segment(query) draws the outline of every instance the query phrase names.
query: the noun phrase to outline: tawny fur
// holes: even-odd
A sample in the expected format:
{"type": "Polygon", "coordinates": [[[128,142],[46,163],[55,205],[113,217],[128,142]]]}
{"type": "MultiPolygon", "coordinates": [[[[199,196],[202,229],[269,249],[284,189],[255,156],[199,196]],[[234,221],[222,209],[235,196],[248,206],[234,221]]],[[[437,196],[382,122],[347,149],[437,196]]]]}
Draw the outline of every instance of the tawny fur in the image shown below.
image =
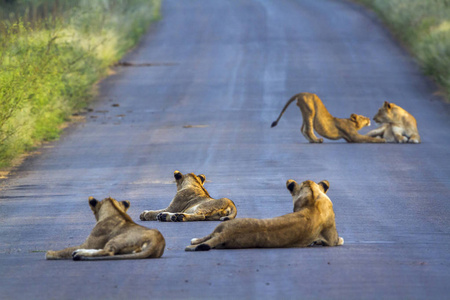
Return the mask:
{"type": "Polygon", "coordinates": [[[361,115],[351,114],[350,118],[346,119],[333,117],[328,111],[318,96],[311,93],[300,93],[295,95],[286,103],[277,120],[273,122],[271,126],[275,127],[287,108],[293,101],[297,100],[297,105],[301,110],[303,121],[301,128],[301,132],[310,143],[322,143],[324,139],[316,137],[314,130],[320,135],[328,139],[334,140],[343,139],[350,143],[381,143],[385,142],[384,139],[370,137],[368,136],[359,134],[357,131],[366,126],[370,126],[370,119],[361,115]]]}
{"type": "Polygon", "coordinates": [[[183,175],[181,172],[175,170],[174,175],[177,186],[177,193],[167,208],[159,210],[145,210],[140,215],[141,221],[170,221],[174,222],[191,221],[204,221],[225,220],[234,219],[237,213],[236,205],[231,200],[226,198],[216,199],[212,198],[204,187],[205,175],[196,175],[192,173],[183,175]]]}
{"type": "Polygon", "coordinates": [[[153,258],[158,258],[162,256],[165,248],[165,240],[161,233],[155,229],[150,229],[137,224],[132,220],[126,212],[130,205],[129,201],[123,201],[119,202],[112,198],[106,198],[99,202],[91,196],[89,199],[89,205],[94,214],[97,221],[95,226],[86,240],[83,244],[57,251],[47,251],[46,255],[46,259],[51,260],[64,259],[85,260],[101,260],[105,259],[112,260],[153,258]]]}
{"type": "Polygon", "coordinates": [[[272,248],[305,247],[315,244],[319,244],[327,246],[336,246],[341,245],[345,242],[337,233],[335,222],[335,216],[332,203],[326,194],[329,187],[328,181],[322,181],[318,184],[309,180],[299,184],[292,180],[288,180],[286,184],[293,198],[294,212],[278,217],[267,219],[259,219],[245,218],[232,220],[218,225],[212,233],[202,238],[191,239],[191,245],[186,247],[185,251],[205,251],[210,249],[253,248],[272,248]]]}
{"type": "Polygon", "coordinates": [[[398,105],[385,101],[383,105],[374,117],[374,121],[380,124],[380,127],[368,132],[366,136],[384,138],[386,142],[403,143],[420,143],[421,141],[420,136],[418,132],[416,119],[409,113],[398,105]]]}

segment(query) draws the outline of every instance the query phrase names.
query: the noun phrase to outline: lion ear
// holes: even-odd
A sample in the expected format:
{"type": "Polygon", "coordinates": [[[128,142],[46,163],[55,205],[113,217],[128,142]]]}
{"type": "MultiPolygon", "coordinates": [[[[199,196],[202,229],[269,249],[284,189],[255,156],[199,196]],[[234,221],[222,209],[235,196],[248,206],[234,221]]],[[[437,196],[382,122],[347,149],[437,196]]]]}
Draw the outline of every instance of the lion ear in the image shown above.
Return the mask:
{"type": "Polygon", "coordinates": [[[130,201],[126,200],[124,201],[122,201],[122,203],[125,209],[125,212],[130,206],[130,201]]]}
{"type": "Polygon", "coordinates": [[[90,196],[89,199],[89,204],[92,209],[94,209],[99,202],[94,197],[90,196]]]}
{"type": "Polygon", "coordinates": [[[289,180],[286,182],[286,186],[287,188],[290,192],[292,194],[297,184],[294,180],[289,180]]]}
{"type": "Polygon", "coordinates": [[[183,175],[182,174],[180,171],[176,170],[174,173],[174,178],[177,180],[181,179],[183,175]]]}
{"type": "Polygon", "coordinates": [[[354,114],[351,114],[350,118],[351,120],[356,122],[357,120],[357,115],[353,113],[354,114]]]}
{"type": "Polygon", "coordinates": [[[199,177],[203,185],[204,181],[205,183],[206,178],[204,174],[201,174],[196,176],[199,177]]]}
{"type": "Polygon", "coordinates": [[[392,106],[389,102],[385,101],[384,103],[384,107],[388,109],[391,109],[392,106]]]}
{"type": "Polygon", "coordinates": [[[329,182],[326,180],[324,180],[318,183],[320,189],[322,189],[324,193],[328,193],[327,192],[330,186],[329,182]]]}

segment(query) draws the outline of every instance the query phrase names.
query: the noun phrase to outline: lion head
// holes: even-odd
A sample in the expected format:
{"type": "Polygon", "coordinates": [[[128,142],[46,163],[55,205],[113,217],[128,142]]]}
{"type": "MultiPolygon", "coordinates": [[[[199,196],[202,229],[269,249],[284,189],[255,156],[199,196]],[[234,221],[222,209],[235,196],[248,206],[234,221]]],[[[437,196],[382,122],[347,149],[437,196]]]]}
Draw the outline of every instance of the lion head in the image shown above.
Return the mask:
{"type": "Polygon", "coordinates": [[[355,114],[351,114],[350,119],[351,121],[355,123],[355,126],[357,130],[359,130],[364,127],[366,126],[370,126],[370,118],[360,115],[355,114]]]}
{"type": "Polygon", "coordinates": [[[111,208],[116,210],[121,214],[125,216],[129,217],[126,213],[130,206],[130,201],[126,200],[127,201],[118,201],[110,197],[104,199],[100,201],[91,196],[90,198],[89,196],[89,205],[95,216],[97,221],[99,220],[100,212],[103,210],[109,209],[111,208]],[[106,205],[109,204],[111,205],[106,205]]]}
{"type": "Polygon", "coordinates": [[[316,183],[310,180],[305,181],[300,184],[293,180],[288,180],[286,183],[286,187],[290,192],[293,198],[294,212],[295,212],[305,207],[314,205],[314,203],[318,197],[322,194],[326,194],[328,190],[330,185],[328,181],[324,180],[318,183],[316,183]]]}
{"type": "Polygon", "coordinates": [[[200,175],[196,175],[193,173],[184,174],[184,175],[179,171],[178,170],[174,172],[174,177],[176,181],[177,187],[177,191],[181,190],[182,189],[196,187],[200,188],[206,191],[203,186],[206,180],[206,179],[205,175],[201,174],[200,175]]]}
{"type": "Polygon", "coordinates": [[[378,110],[377,114],[373,117],[374,121],[380,124],[381,123],[391,123],[397,121],[401,118],[400,113],[401,115],[401,108],[392,103],[385,101],[382,107],[378,110]]]}

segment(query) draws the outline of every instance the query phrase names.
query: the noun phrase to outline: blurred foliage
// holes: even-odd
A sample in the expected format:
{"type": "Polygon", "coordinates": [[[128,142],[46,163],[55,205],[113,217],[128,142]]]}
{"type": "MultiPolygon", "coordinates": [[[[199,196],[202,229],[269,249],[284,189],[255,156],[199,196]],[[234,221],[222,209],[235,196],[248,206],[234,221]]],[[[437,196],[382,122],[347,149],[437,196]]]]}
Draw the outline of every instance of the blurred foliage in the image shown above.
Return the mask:
{"type": "Polygon", "coordinates": [[[14,23],[20,20],[27,23],[35,23],[44,19],[55,18],[60,16],[74,8],[80,6],[80,0],[0,0],[0,19],[9,23],[14,23]]]}
{"type": "Polygon", "coordinates": [[[432,77],[444,90],[448,99],[450,95],[450,0],[358,0],[367,6],[373,8],[410,50],[417,59],[426,74],[432,77]]]}
{"type": "Polygon", "coordinates": [[[92,95],[93,85],[106,74],[108,66],[117,62],[126,51],[137,43],[138,39],[146,30],[151,22],[159,17],[160,0],[21,0],[0,0],[1,7],[0,14],[4,18],[1,24],[0,39],[0,166],[5,166],[16,156],[44,141],[58,138],[60,131],[59,126],[75,111],[86,105],[92,95]]]}

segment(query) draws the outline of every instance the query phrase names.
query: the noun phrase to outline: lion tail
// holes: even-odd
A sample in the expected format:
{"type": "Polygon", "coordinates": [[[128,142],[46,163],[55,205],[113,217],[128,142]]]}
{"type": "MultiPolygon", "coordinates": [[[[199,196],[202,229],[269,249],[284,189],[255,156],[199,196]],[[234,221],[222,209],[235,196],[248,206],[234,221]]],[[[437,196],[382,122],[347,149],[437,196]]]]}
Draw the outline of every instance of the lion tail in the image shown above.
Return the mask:
{"type": "Polygon", "coordinates": [[[297,99],[298,95],[295,95],[289,99],[282,110],[279,116],[271,125],[271,127],[275,127],[276,126],[278,122],[281,118],[284,113],[289,105],[294,101],[297,99]]]}

